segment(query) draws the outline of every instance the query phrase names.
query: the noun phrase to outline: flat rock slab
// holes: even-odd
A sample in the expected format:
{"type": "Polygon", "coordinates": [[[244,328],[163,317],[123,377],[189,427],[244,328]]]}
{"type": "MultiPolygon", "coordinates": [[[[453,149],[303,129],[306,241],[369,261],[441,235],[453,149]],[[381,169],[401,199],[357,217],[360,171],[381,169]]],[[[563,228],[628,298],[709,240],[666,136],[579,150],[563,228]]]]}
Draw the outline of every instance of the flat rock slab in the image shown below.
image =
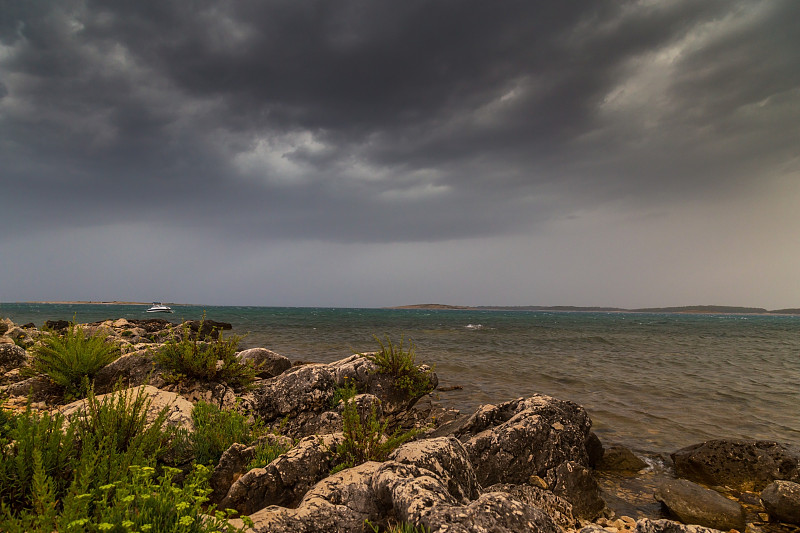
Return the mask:
{"type": "Polygon", "coordinates": [[[716,492],[686,480],[679,479],[664,482],[656,492],[655,498],[663,504],[673,515],[686,524],[694,524],[722,530],[736,529],[743,532],[746,526],[745,519],[745,510],[741,505],[728,499],[716,492]]]}

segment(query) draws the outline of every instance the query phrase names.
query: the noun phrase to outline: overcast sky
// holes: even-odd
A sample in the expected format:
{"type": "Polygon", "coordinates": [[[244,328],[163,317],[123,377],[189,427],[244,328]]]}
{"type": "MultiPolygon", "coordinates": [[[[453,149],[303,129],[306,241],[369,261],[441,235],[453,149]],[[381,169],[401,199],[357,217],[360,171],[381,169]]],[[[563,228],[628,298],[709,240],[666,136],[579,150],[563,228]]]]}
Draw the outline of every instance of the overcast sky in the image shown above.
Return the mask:
{"type": "Polygon", "coordinates": [[[420,303],[475,305],[594,305],[632,307],[707,304],[800,308],[800,1],[677,0],[532,2],[525,1],[174,1],[98,2],[74,0],[0,0],[0,301],[63,300],[158,300],[199,304],[373,307],[420,303]]]}

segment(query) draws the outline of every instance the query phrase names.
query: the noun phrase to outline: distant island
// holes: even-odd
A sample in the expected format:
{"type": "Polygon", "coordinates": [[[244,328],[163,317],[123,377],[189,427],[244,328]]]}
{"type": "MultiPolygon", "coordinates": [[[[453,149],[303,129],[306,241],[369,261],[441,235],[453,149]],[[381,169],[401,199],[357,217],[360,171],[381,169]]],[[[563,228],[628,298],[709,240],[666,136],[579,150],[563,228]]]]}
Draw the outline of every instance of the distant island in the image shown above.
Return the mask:
{"type": "Polygon", "coordinates": [[[754,314],[775,315],[779,314],[794,315],[800,314],[800,308],[793,308],[774,310],[768,310],[764,308],[729,306],[701,305],[694,306],[660,307],[630,309],[613,307],[549,306],[460,306],[441,304],[415,304],[391,307],[390,309],[417,309],[440,310],[480,310],[503,311],[539,311],[562,312],[592,312],[645,313],[674,313],[697,314],[754,314]]]}

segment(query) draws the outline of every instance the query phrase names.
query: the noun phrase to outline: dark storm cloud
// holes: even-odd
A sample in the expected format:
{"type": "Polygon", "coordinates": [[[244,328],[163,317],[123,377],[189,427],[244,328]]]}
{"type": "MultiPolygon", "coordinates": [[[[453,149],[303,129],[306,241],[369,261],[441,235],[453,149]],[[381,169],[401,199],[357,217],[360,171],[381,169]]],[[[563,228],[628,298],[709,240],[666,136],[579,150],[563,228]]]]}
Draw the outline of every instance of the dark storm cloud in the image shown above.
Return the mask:
{"type": "Polygon", "coordinates": [[[640,203],[724,191],[736,194],[755,178],[796,158],[800,39],[794,28],[800,9],[795,2],[419,2],[188,2],[28,2],[17,0],[0,2],[0,148],[4,216],[23,218],[28,228],[62,225],[88,226],[148,219],[238,238],[313,238],[343,241],[416,241],[514,232],[573,209],[626,197],[640,203]]]}

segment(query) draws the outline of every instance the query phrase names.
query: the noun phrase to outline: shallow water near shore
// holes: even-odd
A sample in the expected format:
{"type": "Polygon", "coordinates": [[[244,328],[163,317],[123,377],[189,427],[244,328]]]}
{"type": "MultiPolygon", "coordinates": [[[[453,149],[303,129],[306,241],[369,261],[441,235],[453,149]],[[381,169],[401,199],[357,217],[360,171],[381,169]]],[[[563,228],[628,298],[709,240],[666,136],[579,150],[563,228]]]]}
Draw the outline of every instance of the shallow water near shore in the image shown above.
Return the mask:
{"type": "Polygon", "coordinates": [[[147,314],[141,305],[51,304],[0,304],[0,314],[19,324],[34,322],[38,328],[47,320],[59,319],[89,322],[111,318],[159,317],[173,320],[206,318],[233,323],[233,333],[242,336],[241,348],[264,346],[297,361],[328,362],[378,347],[372,335],[414,341],[418,361],[435,365],[442,388],[457,385],[463,389],[437,393],[444,404],[467,412],[484,403],[496,403],[538,392],[577,402],[588,410],[601,441],[620,443],[640,451],[667,452],[712,438],[767,439],[800,444],[800,316],[526,312],[522,311],[422,310],[175,306],[173,314],[147,314]]]}

